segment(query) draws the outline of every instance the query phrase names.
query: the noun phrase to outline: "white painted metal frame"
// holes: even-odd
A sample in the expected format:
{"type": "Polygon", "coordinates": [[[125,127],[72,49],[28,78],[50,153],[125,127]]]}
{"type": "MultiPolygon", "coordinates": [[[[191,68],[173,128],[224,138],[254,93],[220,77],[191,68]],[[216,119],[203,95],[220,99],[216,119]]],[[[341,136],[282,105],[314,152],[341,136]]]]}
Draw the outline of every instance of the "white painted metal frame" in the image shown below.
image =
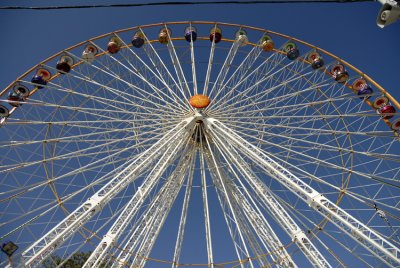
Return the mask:
{"type": "MultiPolygon", "coordinates": [[[[226,157],[222,151],[223,150],[218,144],[214,143],[214,147],[218,150],[221,157],[225,160],[225,164],[233,176],[232,181],[230,184],[228,179],[225,179],[232,191],[237,203],[249,218],[253,228],[264,244],[266,248],[270,248],[271,253],[271,257],[276,265],[280,267],[297,267],[281,241],[275,233],[257,205],[251,194],[247,188],[243,183],[241,178],[231,165],[233,164],[237,165],[237,163],[226,157]],[[237,181],[238,185],[237,186],[233,180],[237,181]]],[[[237,167],[243,178],[251,184],[252,182],[256,181],[260,184],[262,184],[260,180],[251,172],[247,164],[241,161],[241,165],[237,167]],[[241,172],[246,169],[246,174],[241,172]],[[245,177],[250,176],[252,177],[245,177]]],[[[272,206],[267,210],[274,211],[274,207],[272,206]]],[[[282,214],[286,213],[283,209],[281,213],[282,214]]],[[[221,171],[221,175],[226,172],[221,171]]],[[[223,177],[227,178],[226,173],[223,177]]],[[[291,221],[289,217],[287,221],[291,221]]],[[[263,187],[267,189],[264,185],[263,187]]]]}
{"type": "Polygon", "coordinates": [[[400,249],[386,239],[381,235],[356,219],[345,211],[329,200],[317,191],[299,179],[293,174],[264,153],[258,148],[234,133],[233,131],[225,126],[217,120],[208,117],[205,121],[208,130],[212,131],[214,135],[218,135],[227,138],[239,149],[270,175],[303,200],[319,213],[324,216],[330,221],[378,258],[387,264],[394,267],[400,264],[400,249]]]}
{"type": "MultiPolygon", "coordinates": [[[[144,239],[136,238],[131,237],[130,241],[140,242],[140,247],[136,250],[136,254],[131,265],[132,268],[139,267],[144,267],[154,244],[173,205],[183,185],[184,180],[188,173],[191,174],[190,170],[194,168],[190,164],[195,158],[195,151],[192,143],[187,143],[187,154],[183,157],[181,159],[173,173],[168,179],[166,187],[164,192],[160,192],[161,196],[158,203],[152,206],[152,210],[149,209],[147,213],[149,217],[153,217],[153,221],[149,220],[149,222],[144,221],[140,224],[145,225],[144,229],[148,232],[145,233],[144,239]]],[[[123,248],[131,254],[132,254],[132,250],[136,247],[130,247],[128,246],[123,248]]],[[[125,259],[129,257],[129,254],[125,259]]]]}
{"type": "Polygon", "coordinates": [[[214,268],[214,262],[212,244],[212,240],[210,222],[209,204],[208,199],[207,188],[206,171],[205,162],[204,149],[206,138],[203,132],[202,122],[198,127],[198,131],[196,136],[196,140],[199,139],[199,143],[200,147],[199,149],[200,157],[199,155],[200,163],[200,172],[202,189],[203,205],[204,216],[204,220],[206,235],[207,252],[208,258],[208,262],[211,268],[214,268]]]}
{"type": "Polygon", "coordinates": [[[268,209],[272,214],[277,222],[282,228],[290,236],[314,267],[331,267],[323,255],[319,251],[315,245],[314,245],[282,206],[276,199],[269,189],[251,171],[243,160],[234,148],[226,144],[219,136],[214,134],[215,139],[226,154],[244,176],[249,184],[253,187],[254,191],[261,200],[263,200],[268,209]]]}
{"type": "MultiPolygon", "coordinates": [[[[254,267],[253,261],[250,258],[249,250],[248,250],[246,241],[244,235],[245,230],[242,230],[241,225],[238,218],[238,214],[233,205],[227,189],[224,183],[223,178],[218,167],[213,171],[214,179],[215,177],[214,183],[220,187],[220,191],[216,191],[219,195],[220,200],[222,200],[226,203],[233,221],[236,223],[236,230],[238,234],[240,245],[240,247],[248,261],[250,267],[254,267]]],[[[205,139],[207,146],[208,150],[210,153],[210,161],[214,167],[218,166],[216,157],[212,153],[211,147],[209,139],[205,139]]]]}
{"type": "Polygon", "coordinates": [[[118,193],[122,190],[137,177],[141,170],[148,166],[155,161],[166,146],[173,141],[179,140],[186,136],[188,132],[190,133],[194,124],[194,117],[183,121],[174,128],[161,139],[152,146],[137,157],[137,159],[105,185],[94,195],[76,209],[68,216],[45,235],[25,251],[23,253],[24,265],[27,267],[36,267],[44,260],[59,246],[69,238],[72,234],[78,230],[91,218],[96,214],[118,193]]]}
{"type": "Polygon", "coordinates": [[[125,205],[125,209],[121,212],[109,230],[105,235],[84,265],[83,268],[100,266],[105,260],[105,258],[110,248],[119,238],[130,222],[137,213],[143,203],[156,184],[167,167],[167,164],[175,158],[177,153],[183,144],[184,139],[180,139],[175,142],[172,142],[166,146],[165,151],[158,160],[145,180],[138,189],[129,202],[125,205]]]}

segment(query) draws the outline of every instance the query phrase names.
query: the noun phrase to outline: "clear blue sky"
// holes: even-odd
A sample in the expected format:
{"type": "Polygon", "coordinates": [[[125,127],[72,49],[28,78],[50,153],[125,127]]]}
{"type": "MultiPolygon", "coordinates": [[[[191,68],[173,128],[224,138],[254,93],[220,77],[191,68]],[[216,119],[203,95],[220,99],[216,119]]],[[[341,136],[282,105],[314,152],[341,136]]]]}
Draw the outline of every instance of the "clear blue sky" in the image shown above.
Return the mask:
{"type": "MultiPolygon", "coordinates": [[[[119,8],[109,8],[66,10],[33,11],[23,10],[0,10],[0,31],[1,37],[0,52],[1,66],[0,89],[4,88],[28,69],[50,56],[70,46],[93,37],[116,30],[146,24],[175,21],[218,21],[259,27],[295,37],[322,48],[349,62],[371,77],[396,98],[400,100],[400,55],[399,51],[400,37],[400,21],[383,29],[376,26],[376,17],[381,6],[379,3],[351,3],[347,4],[295,4],[223,5],[175,6],[119,8]]],[[[24,0],[1,0],[0,6],[34,6],[88,4],[88,1],[24,0]]],[[[104,4],[112,1],[98,0],[89,2],[93,4],[104,4]]],[[[113,4],[134,2],[125,0],[114,0],[113,4]]],[[[150,0],[140,0],[139,2],[150,2],[150,0]]]]}

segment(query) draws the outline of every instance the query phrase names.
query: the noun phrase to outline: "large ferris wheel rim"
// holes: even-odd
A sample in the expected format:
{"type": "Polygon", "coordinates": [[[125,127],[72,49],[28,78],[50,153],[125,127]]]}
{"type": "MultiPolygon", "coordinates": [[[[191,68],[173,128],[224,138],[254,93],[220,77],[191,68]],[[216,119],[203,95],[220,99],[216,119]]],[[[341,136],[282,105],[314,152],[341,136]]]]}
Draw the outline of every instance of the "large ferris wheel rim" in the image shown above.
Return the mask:
{"type": "MultiPolygon", "coordinates": [[[[370,82],[373,85],[382,93],[400,110],[400,103],[385,89],[373,79],[362,71],[345,60],[324,49],[294,37],[270,30],[258,27],[231,23],[211,21],[176,21],[174,22],[165,22],[148,24],[125,28],[103,34],[78,43],[56,53],[50,56],[41,62],[35,65],[21,75],[0,92],[0,97],[4,95],[15,83],[45,63],[52,60],[70,50],[91,42],[111,35],[153,27],[171,25],[189,25],[193,24],[204,25],[218,25],[231,27],[235,27],[253,30],[278,36],[290,40],[297,42],[323,53],[331,57],[335,60],[347,66],[357,73],[363,78],[370,82]]],[[[234,42],[235,40],[223,38],[222,41],[234,42]]],[[[250,45],[256,46],[257,44],[249,42],[250,45]]],[[[183,40],[184,36],[176,39],[179,40],[183,40]]],[[[367,99],[367,103],[371,106],[371,105],[367,99]]],[[[58,76],[59,74],[54,75],[58,76]]]]}
{"type": "MultiPolygon", "coordinates": [[[[7,86],[4,90],[0,92],[0,97],[7,93],[8,90],[30,73],[39,68],[46,63],[73,49],[111,35],[116,35],[121,33],[155,27],[167,27],[167,25],[205,25],[235,27],[241,29],[248,29],[261,32],[265,34],[271,34],[306,46],[315,51],[323,53],[339,63],[347,66],[358,74],[363,79],[373,85],[398,109],[400,109],[400,103],[386,90],[370,77],[354,66],[339,57],[324,49],[293,37],[273,31],[257,27],[238,24],[210,21],[178,21],[176,22],[165,22],[149,24],[125,28],[93,37],[87,40],[78,43],[54,54],[31,68],[7,86]]],[[[368,98],[363,100],[373,109],[376,109],[368,98]]],[[[381,119],[390,127],[392,126],[390,121],[387,118],[383,117],[381,119]]],[[[49,81],[60,76],[62,74],[58,72],[50,77],[49,81]]],[[[229,39],[224,37],[221,41],[234,43],[235,39],[229,39]]],[[[94,57],[98,57],[110,53],[106,51],[102,51],[94,57]]],[[[70,67],[73,68],[85,62],[81,60],[70,67]]],[[[171,37],[171,40],[184,40],[184,37],[171,37]]],[[[257,46],[258,44],[248,41],[247,44],[253,46],[257,46]]],[[[273,52],[284,53],[281,50],[274,48],[273,52]]],[[[36,86],[29,95],[34,94],[38,89],[36,86]]],[[[148,39],[149,43],[158,42],[158,40],[148,39]]],[[[132,46],[129,42],[128,45],[123,46],[120,48],[128,48],[132,46]]],[[[207,40],[208,38],[199,36],[198,39],[207,40]]],[[[299,57],[299,60],[307,62],[307,59],[299,57]]],[[[398,132],[394,130],[394,135],[400,137],[398,132]]],[[[2,125],[7,118],[3,118],[0,123],[2,125]]],[[[352,87],[346,83],[345,86],[352,90],[352,87]]],[[[321,71],[326,72],[323,68],[321,71]]],[[[338,201],[340,203],[340,195],[338,201]]]]}
{"type": "MultiPolygon", "coordinates": [[[[145,25],[141,26],[137,26],[120,30],[97,36],[85,41],[79,43],[55,54],[33,67],[25,73],[18,78],[17,81],[21,79],[26,76],[40,66],[43,65],[61,55],[67,51],[78,47],[86,44],[90,42],[115,34],[153,27],[161,26],[165,27],[168,25],[182,25],[193,24],[216,25],[237,27],[246,29],[250,29],[262,32],[279,36],[302,44],[308,46],[313,49],[317,49],[318,51],[330,56],[344,65],[348,66],[372,84],[389,98],[393,104],[400,108],[399,103],[387,92],[382,88],[377,83],[353,66],[341,59],[326,51],[322,49],[295,38],[285,35],[266,30],[259,28],[249,26],[245,26],[237,24],[215,22],[197,21],[187,21],[183,22],[171,22],[152,24],[145,25]]],[[[184,37],[172,37],[171,40],[184,40],[184,37]]],[[[14,85],[14,82],[8,86],[5,91],[1,92],[0,96],[10,88],[14,85]]],[[[225,38],[221,41],[234,42],[234,40],[225,38]]],[[[100,57],[101,56],[108,53],[107,52],[98,53],[100,57]]],[[[198,37],[198,39],[204,40],[209,39],[204,37],[198,37]]],[[[55,74],[52,78],[53,79],[61,74],[55,74]]],[[[256,44],[252,43],[248,43],[249,45],[256,46],[256,44]]],[[[82,63],[84,61],[79,61],[75,66],[82,63]]],[[[155,39],[150,42],[157,42],[155,39]]],[[[127,45],[123,48],[129,48],[127,45]]],[[[339,203],[340,201],[340,197],[337,201],[339,203]]],[[[276,50],[275,50],[275,52],[281,52],[276,50]]],[[[370,104],[368,100],[365,101],[370,104]]],[[[328,217],[326,215],[325,221],[328,217]]]]}
{"type": "MultiPolygon", "coordinates": [[[[92,42],[109,36],[132,31],[142,30],[147,28],[160,27],[167,27],[167,25],[204,25],[233,27],[243,29],[248,29],[256,31],[281,37],[291,41],[297,42],[307,46],[311,49],[317,50],[331,57],[335,60],[350,67],[364,78],[373,84],[392,101],[393,98],[393,103],[400,108],[400,104],[392,97],[378,84],[355,67],[331,53],[323,49],[309,43],[293,37],[270,30],[262,28],[240,24],[212,21],[176,21],[172,22],[164,22],[148,24],[125,28],[99,35],[78,43],[56,53],[50,56],[41,62],[32,67],[10,84],[2,91],[0,93],[0,97],[4,95],[10,88],[14,86],[16,82],[20,81],[30,73],[44,65],[48,62],[53,60],[71,50],[92,42]]],[[[223,41],[232,43],[236,40],[224,37],[220,40],[223,41]]],[[[50,81],[62,75],[62,74],[58,72],[51,76],[50,81]]],[[[97,53],[96,57],[102,56],[107,54],[110,52],[104,51],[97,53]]],[[[74,64],[71,68],[72,69],[86,61],[82,60],[74,64]]],[[[340,193],[337,200],[337,204],[339,204],[342,198],[344,193],[340,193]]],[[[184,40],[183,36],[179,37],[171,37],[171,40],[184,40]]],[[[57,200],[59,200],[57,190],[52,188],[57,200]]],[[[247,44],[252,46],[256,46],[259,44],[248,41],[247,44]]],[[[30,95],[34,94],[39,89],[36,87],[32,90],[30,95]]],[[[158,42],[158,40],[149,38],[149,43],[158,42]]],[[[198,40],[208,40],[208,37],[200,37],[199,35],[198,40]]],[[[58,201],[59,205],[68,213],[70,212],[62,206],[64,205],[58,201]]],[[[282,53],[281,50],[274,48],[274,52],[282,53]]],[[[122,46],[121,48],[127,48],[131,47],[131,43],[126,46],[122,46]]],[[[369,100],[365,101],[371,106],[369,100]]],[[[306,59],[300,59],[298,60],[306,61],[306,59]]],[[[348,187],[343,186],[343,190],[348,187]]],[[[389,120],[382,119],[386,122],[389,120]]]]}

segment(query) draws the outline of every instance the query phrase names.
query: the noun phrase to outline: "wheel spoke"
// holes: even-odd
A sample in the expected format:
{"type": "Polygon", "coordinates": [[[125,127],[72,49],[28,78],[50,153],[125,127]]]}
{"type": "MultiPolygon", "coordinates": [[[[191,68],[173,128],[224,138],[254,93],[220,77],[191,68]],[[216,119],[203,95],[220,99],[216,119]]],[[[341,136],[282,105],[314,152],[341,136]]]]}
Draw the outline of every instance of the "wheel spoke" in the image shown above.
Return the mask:
{"type": "Polygon", "coordinates": [[[227,23],[190,21],[157,23],[119,30],[90,39],[60,51],[27,71],[0,93],[0,231],[0,251],[8,256],[0,261],[0,267],[37,267],[64,266],[77,259],[80,267],[209,267],[330,267],[361,266],[366,267],[399,266],[400,248],[400,104],[391,94],[359,69],[329,52],[295,38],[260,28],[227,23]]]}

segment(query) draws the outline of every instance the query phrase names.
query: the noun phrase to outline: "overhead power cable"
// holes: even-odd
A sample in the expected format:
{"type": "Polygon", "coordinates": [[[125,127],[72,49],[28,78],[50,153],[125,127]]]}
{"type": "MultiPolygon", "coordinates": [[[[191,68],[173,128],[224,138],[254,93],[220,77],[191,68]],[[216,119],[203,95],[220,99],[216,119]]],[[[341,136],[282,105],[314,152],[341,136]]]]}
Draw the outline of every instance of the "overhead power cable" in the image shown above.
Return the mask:
{"type": "Polygon", "coordinates": [[[134,3],[130,4],[112,4],[90,5],[83,5],[61,6],[36,6],[32,7],[26,6],[8,6],[0,7],[0,10],[44,10],[67,9],[78,9],[99,8],[122,7],[131,7],[154,6],[176,6],[193,5],[197,5],[234,4],[287,4],[320,3],[346,3],[369,2],[376,2],[376,0],[262,0],[258,1],[188,1],[180,2],[176,1],[164,2],[134,3]]]}

